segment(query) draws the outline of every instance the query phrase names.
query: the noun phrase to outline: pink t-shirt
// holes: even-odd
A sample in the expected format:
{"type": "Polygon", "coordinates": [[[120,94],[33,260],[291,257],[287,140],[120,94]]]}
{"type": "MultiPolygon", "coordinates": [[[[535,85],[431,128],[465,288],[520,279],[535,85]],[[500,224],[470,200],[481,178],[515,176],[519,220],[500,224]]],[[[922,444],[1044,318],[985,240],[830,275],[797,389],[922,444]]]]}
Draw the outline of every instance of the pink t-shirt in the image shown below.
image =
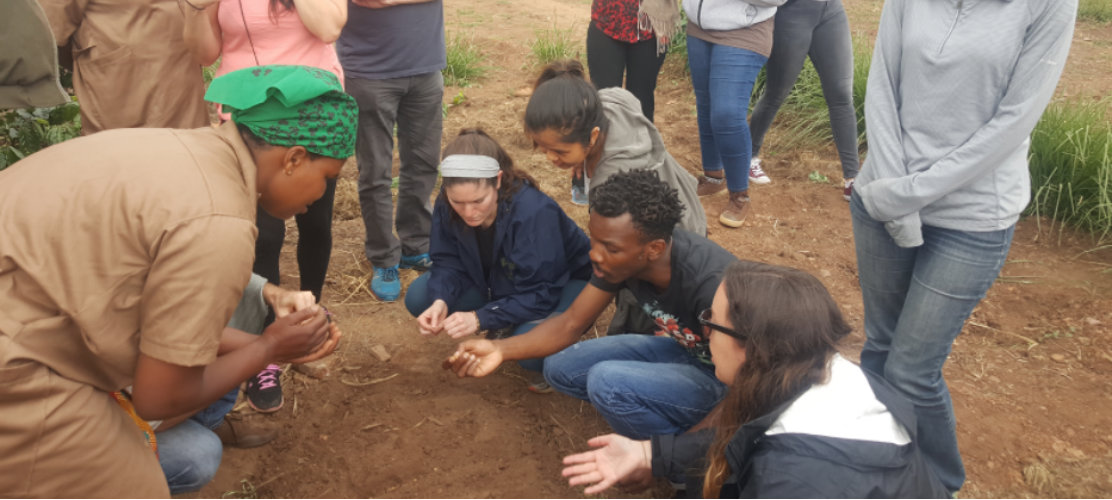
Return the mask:
{"type": "MultiPolygon", "coordinates": [[[[269,0],[221,0],[219,4],[218,19],[222,34],[221,64],[216,72],[217,76],[248,67],[273,64],[310,66],[330,71],[336,75],[342,86],[344,82],[342,69],[333,44],[323,42],[305,27],[295,9],[287,10],[278,5],[276,17],[270,17],[269,0]]],[[[222,118],[226,121],[230,117],[225,113],[222,118]]]]}

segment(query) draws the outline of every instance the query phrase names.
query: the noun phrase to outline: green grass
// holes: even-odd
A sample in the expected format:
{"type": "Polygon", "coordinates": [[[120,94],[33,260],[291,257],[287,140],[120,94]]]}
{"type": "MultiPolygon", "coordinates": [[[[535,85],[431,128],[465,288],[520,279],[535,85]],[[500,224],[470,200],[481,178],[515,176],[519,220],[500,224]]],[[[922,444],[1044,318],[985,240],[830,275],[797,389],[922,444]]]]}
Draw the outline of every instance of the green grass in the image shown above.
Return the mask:
{"type": "Polygon", "coordinates": [[[668,47],[668,53],[666,57],[666,61],[676,61],[672,64],[679,64],[682,69],[682,73],[685,77],[690,75],[690,69],[688,63],[686,27],[687,23],[687,19],[685,11],[681,8],[680,12],[681,16],[680,27],[677,31],[668,47]]]}
{"type": "Polygon", "coordinates": [[[1112,21],[1112,0],[1080,0],[1078,14],[1078,19],[1106,23],[1112,21]]]}
{"type": "MultiPolygon", "coordinates": [[[[833,140],[828,111],[818,74],[808,58],[790,94],[785,100],[777,115],[774,124],[777,133],[773,144],[766,136],[765,151],[780,150],[812,150],[830,146],[833,140]]],[[[868,71],[871,60],[871,52],[865,44],[854,41],[854,74],[853,97],[857,120],[859,148],[864,149],[866,136],[864,116],[864,102],[868,71]]],[[[766,81],[766,72],[763,68],[756,81],[750,106],[754,106],[765,89],[766,81]]]]}
{"type": "Polygon", "coordinates": [[[561,29],[555,27],[545,30],[537,30],[534,40],[529,44],[537,66],[542,66],[556,60],[578,58],[579,46],[572,34],[570,29],[561,29]]]}
{"type": "Polygon", "coordinates": [[[1033,196],[1026,213],[1047,216],[1093,233],[1098,244],[1105,242],[1112,233],[1112,123],[1108,120],[1112,113],[1112,99],[1096,102],[1056,102],[1049,106],[1031,136],[1030,167],[1033,196]]]}
{"type": "Polygon", "coordinates": [[[456,33],[448,39],[446,46],[447,58],[446,68],[442,71],[445,86],[468,87],[487,74],[487,68],[483,66],[484,56],[475,43],[473,35],[466,36],[456,33]]]}

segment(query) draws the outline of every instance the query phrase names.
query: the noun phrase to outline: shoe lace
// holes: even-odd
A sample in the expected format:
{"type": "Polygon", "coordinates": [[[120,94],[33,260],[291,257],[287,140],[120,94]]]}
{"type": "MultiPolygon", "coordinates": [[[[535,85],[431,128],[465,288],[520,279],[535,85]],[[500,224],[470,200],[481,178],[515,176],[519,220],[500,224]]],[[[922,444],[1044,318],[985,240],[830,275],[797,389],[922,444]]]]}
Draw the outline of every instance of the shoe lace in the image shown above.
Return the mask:
{"type": "Polygon", "coordinates": [[[399,276],[399,271],[397,267],[390,267],[381,269],[381,276],[384,281],[394,281],[398,280],[399,276]]]}
{"type": "Polygon", "coordinates": [[[259,373],[257,377],[259,385],[259,389],[269,389],[277,386],[277,381],[280,374],[280,368],[276,365],[267,365],[267,367],[259,373]]]}
{"type": "Polygon", "coordinates": [[[759,162],[757,163],[751,164],[750,168],[751,172],[751,176],[756,177],[761,177],[766,176],[759,162]]]}

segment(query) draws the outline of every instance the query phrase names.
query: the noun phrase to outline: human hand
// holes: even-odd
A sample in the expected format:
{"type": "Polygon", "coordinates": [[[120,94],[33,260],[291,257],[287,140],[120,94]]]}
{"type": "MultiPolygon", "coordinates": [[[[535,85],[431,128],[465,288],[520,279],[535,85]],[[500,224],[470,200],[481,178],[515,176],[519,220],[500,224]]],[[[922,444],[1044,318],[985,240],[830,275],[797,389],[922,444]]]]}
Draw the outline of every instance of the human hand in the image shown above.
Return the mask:
{"type": "Polygon", "coordinates": [[[418,331],[421,335],[426,336],[436,335],[444,329],[443,323],[448,311],[446,303],[442,299],[438,299],[417,317],[418,331]]]}
{"type": "Polygon", "coordinates": [[[588,484],[584,494],[595,494],[600,493],[616,484],[629,482],[634,479],[641,480],[647,473],[651,474],[650,441],[637,441],[615,434],[608,434],[593,438],[587,442],[594,450],[565,457],[563,461],[565,467],[561,474],[568,479],[569,485],[574,486],[588,484]]]}
{"type": "Polygon", "coordinates": [[[263,331],[262,338],[270,343],[268,353],[270,359],[279,362],[302,358],[313,354],[330,336],[330,329],[324,309],[316,304],[308,308],[297,311],[276,320],[263,331]]]}
{"type": "Polygon", "coordinates": [[[472,310],[467,312],[457,312],[450,315],[443,323],[443,328],[454,340],[476,334],[479,330],[479,322],[477,314],[472,310]]]}
{"type": "Polygon", "coordinates": [[[267,283],[263,289],[263,295],[264,299],[271,307],[274,311],[277,318],[283,317],[293,312],[308,308],[314,305],[316,302],[315,296],[310,292],[306,291],[295,291],[289,290],[267,283]]]}
{"type": "Polygon", "coordinates": [[[442,367],[454,372],[460,377],[482,377],[491,373],[502,363],[503,355],[501,350],[496,343],[485,339],[476,339],[463,342],[459,345],[456,352],[442,363],[442,367]]]}
{"type": "Polygon", "coordinates": [[[307,363],[321,359],[332,354],[338,346],[340,339],[343,335],[336,323],[330,321],[328,325],[329,329],[329,338],[315,350],[309,354],[295,359],[289,360],[290,363],[299,364],[307,363]]]}
{"type": "Polygon", "coordinates": [[[573,166],[571,170],[571,175],[573,179],[579,179],[583,177],[584,169],[584,164],[573,166]]]}

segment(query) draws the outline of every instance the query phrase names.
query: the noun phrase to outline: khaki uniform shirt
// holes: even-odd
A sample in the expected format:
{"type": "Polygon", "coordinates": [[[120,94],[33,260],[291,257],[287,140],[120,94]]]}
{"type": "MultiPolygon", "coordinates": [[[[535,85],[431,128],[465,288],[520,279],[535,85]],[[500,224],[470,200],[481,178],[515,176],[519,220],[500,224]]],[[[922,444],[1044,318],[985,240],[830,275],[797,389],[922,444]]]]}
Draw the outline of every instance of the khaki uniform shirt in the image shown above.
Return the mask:
{"type": "Polygon", "coordinates": [[[248,282],[254,255],[256,191],[256,167],[233,123],[214,129],[131,129],[110,131],[48,147],[0,173],[0,472],[2,496],[91,497],[168,496],[166,482],[158,462],[136,426],[107,393],[131,385],[139,353],[179,366],[201,366],[215,361],[220,337],[248,282]]]}
{"type": "Polygon", "coordinates": [[[175,0],[39,0],[46,13],[59,47],[73,42],[74,88],[80,104],[83,133],[87,135],[105,129],[141,127],[194,128],[208,124],[207,107],[203,99],[204,87],[201,67],[195,63],[183,37],[184,18],[175,0]]]}

